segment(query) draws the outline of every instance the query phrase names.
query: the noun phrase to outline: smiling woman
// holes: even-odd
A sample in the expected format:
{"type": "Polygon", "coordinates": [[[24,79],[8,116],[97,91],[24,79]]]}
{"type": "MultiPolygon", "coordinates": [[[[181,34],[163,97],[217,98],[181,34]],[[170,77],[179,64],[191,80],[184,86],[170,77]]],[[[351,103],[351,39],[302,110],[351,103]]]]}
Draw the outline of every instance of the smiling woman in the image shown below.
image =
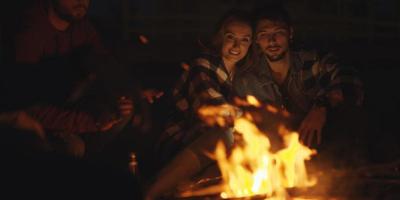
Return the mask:
{"type": "Polygon", "coordinates": [[[207,51],[192,62],[188,69],[184,72],[173,91],[174,105],[176,110],[172,120],[168,122],[164,133],[161,136],[159,144],[159,151],[164,162],[174,158],[161,172],[147,194],[147,199],[152,199],[171,191],[179,182],[191,177],[200,171],[212,162],[204,153],[213,151],[216,145],[217,141],[222,140],[226,142],[228,147],[232,144],[231,133],[227,128],[207,128],[197,115],[199,108],[206,105],[221,105],[229,103],[234,95],[233,90],[233,82],[236,72],[247,66],[252,37],[251,23],[245,12],[235,10],[230,12],[224,16],[218,25],[212,41],[212,45],[207,51]]]}
{"type": "Polygon", "coordinates": [[[240,11],[236,10],[232,10],[227,13],[217,25],[216,30],[212,39],[212,45],[209,50],[212,55],[221,56],[224,65],[228,72],[233,74],[236,68],[244,68],[250,65],[250,57],[253,53],[247,51],[251,51],[251,48],[249,48],[252,42],[252,35],[251,22],[246,15],[240,11]]]}
{"type": "MultiPolygon", "coordinates": [[[[245,13],[236,10],[228,13],[220,22],[212,40],[212,45],[200,56],[194,60],[186,71],[182,75],[173,91],[174,105],[176,109],[174,120],[170,120],[161,139],[161,144],[172,139],[179,143],[190,143],[193,139],[197,137],[196,131],[190,131],[184,130],[184,127],[194,127],[198,123],[197,116],[197,111],[201,106],[210,104],[215,105],[227,103],[230,101],[233,94],[232,87],[235,71],[241,70],[246,67],[249,61],[252,33],[250,21],[245,13]]],[[[171,148],[163,152],[170,152],[171,148]]],[[[175,147],[178,145],[171,145],[175,147]]]]}
{"type": "Polygon", "coordinates": [[[222,59],[224,63],[225,67],[229,74],[231,79],[233,78],[233,74],[235,71],[236,63],[243,59],[247,53],[248,49],[251,44],[251,35],[252,31],[250,27],[246,24],[238,21],[234,21],[226,25],[224,32],[223,42],[221,51],[222,59]]]}

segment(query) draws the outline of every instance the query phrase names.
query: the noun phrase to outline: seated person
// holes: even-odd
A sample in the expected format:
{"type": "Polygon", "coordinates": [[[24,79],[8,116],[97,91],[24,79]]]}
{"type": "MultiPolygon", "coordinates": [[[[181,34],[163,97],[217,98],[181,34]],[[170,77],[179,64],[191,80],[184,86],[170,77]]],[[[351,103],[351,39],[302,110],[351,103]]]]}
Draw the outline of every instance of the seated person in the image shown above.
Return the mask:
{"type": "Polygon", "coordinates": [[[206,105],[221,105],[230,102],[233,94],[233,88],[232,84],[236,74],[241,70],[246,67],[249,56],[248,52],[251,45],[252,37],[251,23],[246,13],[239,11],[231,11],[219,23],[212,41],[213,49],[193,61],[188,69],[184,72],[173,91],[173,98],[176,111],[173,116],[165,131],[161,136],[159,147],[159,152],[162,153],[161,158],[164,161],[174,157],[161,171],[154,183],[150,188],[147,193],[146,199],[153,199],[159,197],[172,190],[181,180],[188,179],[210,163],[212,163],[210,159],[203,155],[204,151],[213,151],[218,140],[221,139],[228,143],[232,143],[230,134],[226,129],[208,128],[202,123],[197,114],[200,107],[206,105]]]}
{"type": "MultiPolygon", "coordinates": [[[[87,18],[86,14],[89,4],[89,0],[37,0],[24,14],[15,35],[15,59],[9,66],[3,79],[8,98],[2,98],[7,107],[18,109],[36,119],[47,133],[41,138],[50,142],[55,149],[72,156],[81,157],[86,153],[87,147],[80,134],[85,133],[108,132],[119,132],[131,120],[134,109],[134,104],[132,99],[139,95],[132,81],[102,44],[96,31],[87,18]]],[[[84,134],[89,138],[88,134],[84,134]]]]}
{"type": "MultiPolygon", "coordinates": [[[[347,142],[333,142],[333,138],[342,138],[345,126],[336,126],[345,117],[354,116],[348,122],[348,127],[360,125],[358,115],[348,115],[352,111],[338,112],[343,107],[360,107],[363,100],[362,82],[357,78],[355,71],[337,62],[337,58],[331,54],[322,55],[315,52],[295,51],[291,48],[291,42],[293,38],[294,32],[288,13],[281,6],[270,6],[259,9],[256,13],[255,24],[255,41],[257,60],[255,66],[238,78],[234,85],[237,93],[242,97],[252,95],[262,102],[272,104],[289,112],[294,120],[291,123],[290,128],[298,131],[303,142],[310,146],[316,140],[318,144],[322,143],[332,143],[333,147],[347,142]],[[335,132],[331,130],[323,134],[326,140],[322,141],[322,131],[324,127],[336,128],[335,132]],[[334,125],[325,127],[327,120],[334,121],[334,125]],[[343,128],[339,132],[339,127],[343,128]]],[[[360,135],[353,138],[349,134],[345,140],[356,141],[360,135]]],[[[347,130],[362,131],[348,128],[347,130]]]]}

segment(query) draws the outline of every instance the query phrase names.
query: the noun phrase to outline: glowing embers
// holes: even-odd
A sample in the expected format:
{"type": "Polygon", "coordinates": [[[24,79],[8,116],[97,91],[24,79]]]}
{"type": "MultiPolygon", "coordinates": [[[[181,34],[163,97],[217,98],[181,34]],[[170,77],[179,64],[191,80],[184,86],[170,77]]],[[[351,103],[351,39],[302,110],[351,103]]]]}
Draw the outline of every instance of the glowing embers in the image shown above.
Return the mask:
{"type": "Polygon", "coordinates": [[[240,118],[235,120],[234,128],[243,138],[240,145],[235,146],[228,157],[226,150],[222,142],[217,145],[215,154],[224,182],[224,192],[220,193],[222,198],[244,197],[264,194],[270,198],[281,199],[286,199],[286,192],[285,188],[300,187],[308,187],[314,185],[317,181],[308,179],[304,161],[310,159],[311,156],[317,152],[306,147],[299,142],[299,137],[297,133],[289,131],[282,127],[280,133],[283,138],[285,147],[274,154],[270,150],[271,145],[269,140],[248,118],[240,118]]]}

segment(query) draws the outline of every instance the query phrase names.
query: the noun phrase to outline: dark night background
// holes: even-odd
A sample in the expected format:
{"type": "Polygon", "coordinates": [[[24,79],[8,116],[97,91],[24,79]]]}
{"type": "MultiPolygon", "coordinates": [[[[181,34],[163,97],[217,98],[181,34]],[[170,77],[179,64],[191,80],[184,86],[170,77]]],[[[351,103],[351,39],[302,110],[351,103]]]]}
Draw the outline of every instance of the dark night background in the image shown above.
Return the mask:
{"type": "MultiPolygon", "coordinates": [[[[283,3],[291,15],[294,23],[295,33],[295,47],[301,49],[307,49],[314,48],[332,51],[339,55],[342,59],[357,68],[365,85],[365,101],[364,107],[369,119],[367,136],[369,144],[368,148],[369,158],[374,162],[389,162],[400,159],[400,147],[397,135],[399,134],[400,91],[397,87],[400,74],[400,57],[398,53],[400,42],[400,0],[275,0],[283,3]]],[[[231,8],[238,7],[250,10],[254,7],[273,0],[92,0],[89,16],[102,36],[103,41],[113,54],[129,67],[133,75],[146,87],[157,88],[165,91],[169,90],[181,71],[181,62],[188,62],[199,51],[198,42],[206,39],[214,29],[214,25],[224,12],[231,8]],[[142,35],[148,39],[148,44],[143,44],[138,38],[142,35]]],[[[2,22],[8,21],[17,13],[24,0],[2,2],[1,13],[2,22]]],[[[164,114],[163,109],[164,98],[154,105],[153,113],[156,120],[162,119],[164,114]]],[[[2,44],[0,51],[2,61],[7,51],[2,44]]]]}

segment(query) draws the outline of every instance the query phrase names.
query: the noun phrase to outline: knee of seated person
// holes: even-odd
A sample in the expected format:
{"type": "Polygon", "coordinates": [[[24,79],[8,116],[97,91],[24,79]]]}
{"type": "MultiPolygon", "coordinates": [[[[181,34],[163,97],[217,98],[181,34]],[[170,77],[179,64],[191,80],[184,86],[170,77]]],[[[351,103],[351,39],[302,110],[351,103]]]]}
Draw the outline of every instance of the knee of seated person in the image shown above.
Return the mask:
{"type": "Polygon", "coordinates": [[[218,142],[223,142],[226,148],[230,148],[233,144],[233,132],[230,130],[218,128],[210,128],[203,131],[202,130],[201,136],[188,146],[189,149],[196,154],[200,162],[201,166],[203,166],[207,165],[213,161],[206,155],[206,153],[213,154],[215,150],[216,146],[218,142]]]}

